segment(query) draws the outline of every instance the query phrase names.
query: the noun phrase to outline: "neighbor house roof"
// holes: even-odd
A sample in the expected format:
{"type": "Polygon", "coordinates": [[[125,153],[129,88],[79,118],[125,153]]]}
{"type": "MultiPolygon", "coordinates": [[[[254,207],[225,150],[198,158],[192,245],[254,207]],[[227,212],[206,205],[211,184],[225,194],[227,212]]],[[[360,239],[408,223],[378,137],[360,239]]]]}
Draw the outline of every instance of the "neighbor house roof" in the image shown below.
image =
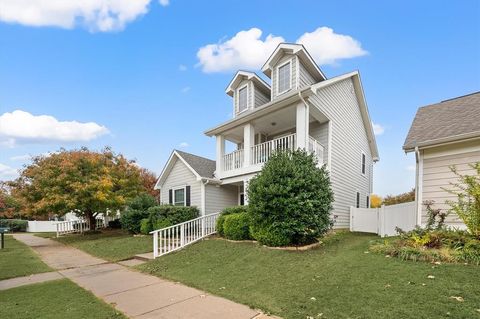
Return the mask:
{"type": "Polygon", "coordinates": [[[170,172],[177,160],[179,160],[196,176],[197,180],[201,180],[205,179],[209,180],[214,179],[214,174],[216,167],[216,162],[207,158],[206,158],[189,153],[177,150],[173,150],[156,183],[154,189],[158,189],[162,186],[170,172]]]}
{"type": "Polygon", "coordinates": [[[408,151],[412,151],[417,147],[421,148],[435,145],[443,143],[453,142],[480,137],[480,92],[476,92],[471,94],[443,101],[439,103],[426,106],[419,108],[414,119],[402,149],[408,151]]]}

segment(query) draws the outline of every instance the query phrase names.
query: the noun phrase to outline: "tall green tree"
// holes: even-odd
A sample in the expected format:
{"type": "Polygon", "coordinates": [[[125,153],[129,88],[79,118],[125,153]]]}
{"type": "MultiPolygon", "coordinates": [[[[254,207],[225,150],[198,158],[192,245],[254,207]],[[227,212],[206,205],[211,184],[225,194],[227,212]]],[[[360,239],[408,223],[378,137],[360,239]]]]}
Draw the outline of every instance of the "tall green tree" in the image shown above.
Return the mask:
{"type": "Polygon", "coordinates": [[[61,150],[48,156],[39,156],[32,158],[32,163],[24,168],[14,184],[17,193],[23,198],[27,211],[34,215],[38,215],[54,213],[60,216],[72,211],[94,223],[96,216],[100,213],[105,213],[109,210],[115,210],[123,208],[130,199],[145,191],[140,168],[132,161],[126,159],[123,155],[114,153],[111,149],[106,148],[100,152],[89,151],[86,147],[79,150],[61,150]]]}

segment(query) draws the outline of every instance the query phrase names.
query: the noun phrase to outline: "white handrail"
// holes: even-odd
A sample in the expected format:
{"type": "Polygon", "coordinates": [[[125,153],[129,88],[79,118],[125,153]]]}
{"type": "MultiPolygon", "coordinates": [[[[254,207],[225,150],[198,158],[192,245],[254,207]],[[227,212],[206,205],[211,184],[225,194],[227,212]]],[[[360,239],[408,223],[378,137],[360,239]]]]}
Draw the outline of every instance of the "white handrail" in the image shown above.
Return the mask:
{"type": "Polygon", "coordinates": [[[251,150],[252,158],[252,164],[257,164],[267,162],[268,160],[275,151],[282,150],[294,150],[296,144],[295,142],[296,138],[296,134],[291,134],[286,136],[278,138],[262,143],[256,145],[252,147],[252,152],[251,150]]]}
{"type": "Polygon", "coordinates": [[[227,171],[240,168],[243,167],[244,161],[244,153],[243,149],[240,149],[224,155],[223,164],[224,162],[224,171],[227,171]]]}
{"type": "Polygon", "coordinates": [[[319,165],[320,164],[323,164],[323,159],[324,149],[323,145],[313,138],[314,137],[309,136],[308,151],[309,152],[317,156],[319,165]]]}
{"type": "Polygon", "coordinates": [[[199,240],[215,233],[216,231],[216,222],[220,213],[211,214],[203,216],[184,222],[171,226],[150,232],[153,236],[153,250],[154,258],[161,256],[180,249],[199,240]]]}

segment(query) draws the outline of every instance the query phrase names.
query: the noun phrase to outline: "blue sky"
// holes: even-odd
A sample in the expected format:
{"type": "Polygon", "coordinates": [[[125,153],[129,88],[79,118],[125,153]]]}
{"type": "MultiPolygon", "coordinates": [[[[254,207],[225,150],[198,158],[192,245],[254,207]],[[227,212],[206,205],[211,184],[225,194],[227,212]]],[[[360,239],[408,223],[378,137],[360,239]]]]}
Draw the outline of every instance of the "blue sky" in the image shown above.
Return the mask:
{"type": "Polygon", "coordinates": [[[381,160],[375,167],[374,191],[382,195],[407,191],[414,186],[413,155],[405,155],[401,148],[417,107],[480,90],[480,6],[478,1],[329,1],[213,1],[139,0],[134,3],[119,0],[115,5],[99,7],[68,1],[60,8],[50,1],[31,0],[30,12],[15,1],[0,0],[0,179],[12,178],[18,168],[27,162],[26,155],[35,155],[57,150],[61,147],[72,148],[86,146],[95,150],[107,145],[159,174],[173,147],[214,159],[216,141],[203,135],[203,131],[231,117],[231,99],[223,92],[237,67],[258,70],[255,66],[273,40],[280,38],[293,43],[305,34],[319,37],[313,54],[328,78],[354,70],[360,71],[372,120],[384,130],[377,138],[381,160]],[[209,70],[206,65],[217,62],[222,49],[231,45],[246,46],[230,41],[242,30],[254,34],[253,27],[263,32],[254,44],[260,49],[251,55],[223,60],[220,70],[209,70]],[[212,44],[217,53],[200,59],[197,55],[200,49],[212,44]]]}

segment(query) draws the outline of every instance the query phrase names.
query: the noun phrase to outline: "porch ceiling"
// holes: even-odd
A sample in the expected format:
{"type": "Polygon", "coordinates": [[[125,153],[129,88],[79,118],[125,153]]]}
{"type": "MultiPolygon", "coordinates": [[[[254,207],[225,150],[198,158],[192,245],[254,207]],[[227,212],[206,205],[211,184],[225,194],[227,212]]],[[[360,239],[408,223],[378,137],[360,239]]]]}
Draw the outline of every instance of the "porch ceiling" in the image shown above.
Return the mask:
{"type": "MultiPolygon", "coordinates": [[[[260,133],[272,136],[273,135],[290,130],[296,126],[296,106],[292,105],[276,111],[254,120],[251,122],[255,129],[255,133],[260,133]]],[[[243,142],[243,124],[223,133],[226,139],[232,142],[239,143],[243,142]]],[[[312,112],[312,109],[309,116],[310,123],[317,121],[321,123],[328,121],[328,119],[320,112],[312,112]]]]}

